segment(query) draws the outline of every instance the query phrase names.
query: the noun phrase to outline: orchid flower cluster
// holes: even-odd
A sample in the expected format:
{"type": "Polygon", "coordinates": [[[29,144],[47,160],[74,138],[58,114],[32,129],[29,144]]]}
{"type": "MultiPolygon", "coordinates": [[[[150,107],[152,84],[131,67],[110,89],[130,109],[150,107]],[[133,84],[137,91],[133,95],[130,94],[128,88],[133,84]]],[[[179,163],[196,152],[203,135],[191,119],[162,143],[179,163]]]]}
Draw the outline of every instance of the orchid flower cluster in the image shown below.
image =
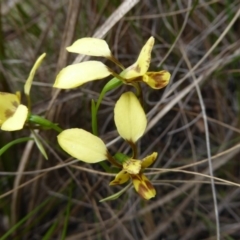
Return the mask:
{"type": "MultiPolygon", "coordinates": [[[[2,130],[11,131],[22,129],[25,126],[30,125],[31,119],[35,120],[35,124],[42,124],[61,133],[57,136],[58,143],[63,150],[73,157],[87,163],[97,163],[106,160],[119,169],[119,171],[109,185],[116,185],[123,184],[130,181],[129,186],[133,185],[137,193],[143,198],[148,200],[152,198],[156,195],[156,191],[150,181],[144,174],[144,169],[153,164],[157,157],[156,151],[142,159],[138,159],[137,147],[136,142],[143,136],[147,126],[147,117],[139,100],[142,96],[140,82],[145,83],[153,89],[160,89],[164,87],[168,84],[170,77],[170,73],[164,70],[155,72],[148,71],[151,60],[151,53],[154,43],[154,38],[151,36],[141,50],[136,62],[127,68],[124,68],[122,64],[113,56],[105,40],[94,38],[83,38],[76,41],[71,46],[67,47],[67,51],[75,53],[98,57],[104,57],[116,64],[121,70],[119,74],[100,61],[87,61],[76,64],[70,65],[62,69],[57,76],[53,87],[63,89],[69,89],[78,87],[90,81],[99,80],[112,75],[113,77],[105,86],[102,91],[97,102],[92,102],[92,133],[80,128],[75,128],[63,130],[56,125],[45,119],[37,122],[37,117],[31,114],[31,102],[29,96],[31,84],[35,73],[45,55],[40,56],[34,66],[24,87],[24,92],[28,100],[28,107],[21,104],[19,92],[15,94],[7,93],[0,93],[0,126],[2,130]],[[132,149],[132,154],[129,156],[119,153],[112,156],[101,138],[97,136],[97,112],[102,99],[107,92],[122,85],[127,84],[133,86],[137,92],[129,91],[122,94],[116,103],[114,109],[114,121],[119,135],[129,144],[132,149]]],[[[115,194],[103,200],[109,200],[114,199],[120,195],[115,194]]]]}

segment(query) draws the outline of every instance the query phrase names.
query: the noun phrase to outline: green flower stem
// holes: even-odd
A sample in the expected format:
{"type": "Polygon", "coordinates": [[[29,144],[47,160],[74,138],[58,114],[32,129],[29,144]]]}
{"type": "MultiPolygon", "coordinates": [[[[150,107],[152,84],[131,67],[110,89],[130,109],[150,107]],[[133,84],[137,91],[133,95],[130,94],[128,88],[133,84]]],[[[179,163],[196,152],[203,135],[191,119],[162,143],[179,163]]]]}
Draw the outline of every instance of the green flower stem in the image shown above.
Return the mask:
{"type": "Polygon", "coordinates": [[[97,121],[97,114],[96,105],[93,99],[92,98],[91,105],[91,109],[92,125],[92,131],[95,136],[98,136],[98,132],[97,121]]]}
{"type": "Polygon", "coordinates": [[[57,124],[53,123],[50,121],[40,116],[36,115],[34,115],[30,114],[28,118],[28,121],[31,126],[31,127],[35,128],[36,128],[35,126],[33,127],[33,124],[35,124],[39,125],[44,128],[51,129],[52,129],[58,132],[59,133],[60,133],[64,130],[60,128],[57,124]]]}
{"type": "Polygon", "coordinates": [[[112,78],[103,88],[96,103],[92,100],[91,110],[92,118],[92,131],[94,135],[98,136],[97,118],[97,116],[98,110],[103,99],[106,93],[122,85],[123,83],[122,81],[115,77],[116,78],[112,78]]]}

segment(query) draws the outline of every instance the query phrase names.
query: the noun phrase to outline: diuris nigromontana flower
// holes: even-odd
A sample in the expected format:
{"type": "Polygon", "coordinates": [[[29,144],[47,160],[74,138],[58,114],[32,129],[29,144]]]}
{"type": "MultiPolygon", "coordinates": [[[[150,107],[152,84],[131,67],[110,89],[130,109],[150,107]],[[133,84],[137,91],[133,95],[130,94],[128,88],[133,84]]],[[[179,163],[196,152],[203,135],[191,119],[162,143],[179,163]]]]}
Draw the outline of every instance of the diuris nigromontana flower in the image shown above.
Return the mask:
{"type": "MultiPolygon", "coordinates": [[[[148,72],[149,67],[151,60],[151,54],[154,43],[154,38],[151,36],[141,50],[136,62],[127,68],[122,71],[119,75],[115,73],[108,67],[100,61],[86,61],[81,63],[70,65],[61,70],[57,76],[53,87],[64,89],[68,89],[77,87],[81,85],[90,81],[97,80],[104,78],[112,74],[116,77],[120,79],[127,84],[133,84],[137,82],[143,82],[147,84],[154,89],[160,89],[164,87],[168,84],[170,77],[170,73],[164,70],[156,72],[148,72]]],[[[82,38],[73,43],[71,46],[67,47],[67,50],[74,53],[83,54],[91,56],[104,57],[111,60],[120,66],[122,66],[116,59],[112,54],[110,50],[108,45],[105,40],[94,38],[82,38]]]]}
{"type": "MultiPolygon", "coordinates": [[[[68,154],[82,161],[89,163],[96,163],[108,159],[111,163],[113,158],[108,151],[106,146],[100,138],[82,129],[74,128],[72,129],[65,130],[58,135],[58,143],[68,154]]],[[[147,125],[147,120],[143,109],[136,96],[131,92],[123,93],[117,102],[114,109],[114,119],[119,135],[131,145],[135,145],[139,138],[143,136],[147,125]]],[[[147,177],[143,174],[143,170],[151,165],[155,160],[157,156],[157,152],[154,152],[142,160],[135,159],[135,157],[129,158],[121,164],[118,165],[123,169],[116,175],[114,180],[110,182],[110,185],[122,184],[131,179],[135,189],[138,193],[141,196],[145,199],[149,199],[155,196],[156,192],[153,186],[147,177]]]]}
{"type": "MultiPolygon", "coordinates": [[[[24,125],[28,115],[28,111],[29,111],[28,107],[22,104],[21,103],[21,96],[20,92],[16,92],[16,94],[4,92],[0,92],[0,126],[1,130],[8,131],[13,131],[22,129],[24,125]]],[[[34,76],[37,69],[40,65],[42,61],[46,54],[44,52],[37,60],[34,65],[24,86],[24,92],[27,98],[29,98],[30,91],[33,79],[34,76]]]]}

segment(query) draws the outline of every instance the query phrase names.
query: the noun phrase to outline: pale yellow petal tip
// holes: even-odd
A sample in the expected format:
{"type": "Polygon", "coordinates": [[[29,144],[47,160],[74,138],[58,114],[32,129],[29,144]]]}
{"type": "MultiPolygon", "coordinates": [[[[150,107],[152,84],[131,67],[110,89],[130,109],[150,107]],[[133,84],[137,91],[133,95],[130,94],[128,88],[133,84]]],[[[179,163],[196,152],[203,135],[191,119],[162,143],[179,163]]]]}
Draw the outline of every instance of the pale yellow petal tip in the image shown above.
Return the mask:
{"type": "Polygon", "coordinates": [[[154,45],[155,39],[152,35],[148,40],[146,44],[148,44],[152,46],[154,45]]]}
{"type": "Polygon", "coordinates": [[[40,56],[39,56],[31,70],[28,78],[26,81],[25,85],[24,86],[24,92],[26,96],[27,94],[27,97],[30,93],[32,82],[34,77],[37,70],[40,66],[42,62],[46,55],[46,53],[44,53],[40,56]]]}
{"type": "Polygon", "coordinates": [[[91,38],[85,37],[87,38],[82,38],[76,41],[70,46],[66,48],[67,50],[67,51],[75,53],[87,55],[91,56],[110,57],[112,55],[108,45],[105,40],[96,38],[91,38]]]}
{"type": "Polygon", "coordinates": [[[142,160],[142,164],[141,165],[142,169],[146,168],[150,166],[154,163],[156,159],[158,154],[157,152],[153,152],[152,154],[146,157],[142,160]]]}
{"type": "Polygon", "coordinates": [[[145,199],[148,200],[155,197],[156,195],[156,191],[153,187],[153,189],[149,189],[146,191],[141,193],[141,195],[139,192],[140,196],[141,196],[145,199]]]}
{"type": "Polygon", "coordinates": [[[119,182],[115,180],[114,180],[110,182],[109,185],[110,186],[119,185],[119,182]]]}
{"type": "Polygon", "coordinates": [[[42,53],[39,57],[38,59],[42,60],[42,59],[46,57],[46,53],[42,53]]]}
{"type": "Polygon", "coordinates": [[[17,108],[13,115],[10,117],[5,121],[3,123],[1,127],[1,130],[8,131],[14,131],[22,129],[24,125],[28,115],[28,110],[26,106],[20,104],[17,108]]]}

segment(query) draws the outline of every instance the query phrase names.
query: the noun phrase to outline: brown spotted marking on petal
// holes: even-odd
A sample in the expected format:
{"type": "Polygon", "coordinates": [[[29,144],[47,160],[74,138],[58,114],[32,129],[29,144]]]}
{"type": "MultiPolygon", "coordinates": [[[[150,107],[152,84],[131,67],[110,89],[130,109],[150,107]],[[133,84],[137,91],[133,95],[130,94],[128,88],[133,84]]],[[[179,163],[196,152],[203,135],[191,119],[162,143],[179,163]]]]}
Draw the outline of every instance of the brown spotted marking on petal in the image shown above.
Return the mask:
{"type": "Polygon", "coordinates": [[[138,65],[133,69],[138,73],[140,73],[141,69],[139,65],[138,65]]]}
{"type": "Polygon", "coordinates": [[[120,183],[121,178],[118,180],[114,180],[109,183],[109,185],[119,185],[120,183]]]}
{"type": "Polygon", "coordinates": [[[127,84],[131,84],[135,82],[142,82],[142,76],[137,77],[128,79],[125,79],[125,80],[127,84]]]}
{"type": "Polygon", "coordinates": [[[154,79],[155,83],[155,87],[159,89],[164,87],[168,84],[168,80],[163,78],[163,77],[167,71],[161,71],[161,72],[157,74],[155,73],[148,73],[148,76],[153,79],[154,79]]]}
{"type": "MultiPolygon", "coordinates": [[[[123,184],[121,182],[123,181],[121,180],[125,178],[117,177],[119,178],[115,179],[109,183],[110,187],[112,185],[118,185],[123,184]]],[[[123,173],[126,175],[128,175],[128,173],[126,172],[123,173]]]]}
{"type": "Polygon", "coordinates": [[[150,181],[144,180],[145,184],[147,185],[148,189],[153,190],[155,189],[151,183],[150,181]]]}
{"type": "Polygon", "coordinates": [[[137,188],[135,186],[135,189],[139,194],[142,197],[147,200],[155,196],[156,192],[155,188],[153,186],[149,180],[141,173],[142,174],[135,175],[131,175],[132,180],[138,181],[139,182],[137,188]]]}
{"type": "Polygon", "coordinates": [[[6,118],[10,118],[12,115],[13,117],[14,111],[12,111],[9,109],[8,108],[5,112],[5,116],[6,118]]]}
{"type": "Polygon", "coordinates": [[[11,109],[7,109],[4,114],[5,114],[6,119],[7,118],[11,118],[10,117],[14,115],[12,114],[14,114],[16,110],[19,105],[18,102],[14,101],[12,102],[11,103],[13,107],[11,109]]]}
{"type": "Polygon", "coordinates": [[[13,104],[12,105],[16,108],[17,108],[19,104],[17,104],[19,103],[15,101],[11,103],[13,104]]]}
{"type": "Polygon", "coordinates": [[[140,196],[141,196],[145,199],[147,198],[145,196],[147,195],[145,193],[149,191],[148,188],[147,188],[141,183],[140,182],[138,192],[140,196]]]}

